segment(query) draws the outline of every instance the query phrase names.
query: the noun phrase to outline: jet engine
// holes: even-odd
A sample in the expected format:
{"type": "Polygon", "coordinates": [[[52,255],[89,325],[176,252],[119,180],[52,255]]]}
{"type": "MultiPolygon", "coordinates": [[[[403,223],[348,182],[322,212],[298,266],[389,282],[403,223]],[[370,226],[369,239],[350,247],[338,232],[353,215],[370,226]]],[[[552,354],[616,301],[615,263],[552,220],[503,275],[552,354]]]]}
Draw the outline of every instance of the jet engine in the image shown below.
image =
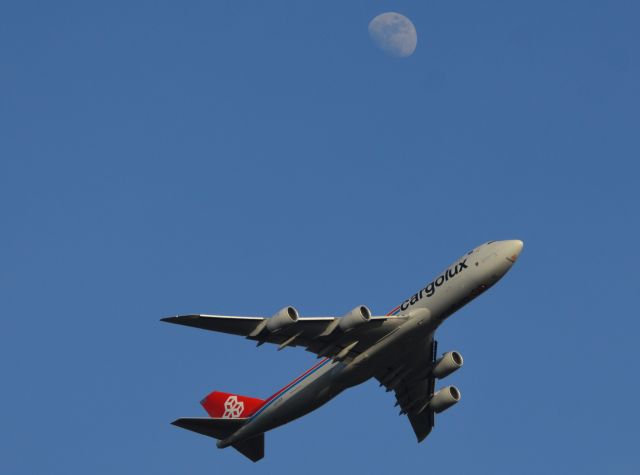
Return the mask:
{"type": "Polygon", "coordinates": [[[437,391],[433,396],[429,403],[429,408],[436,413],[440,413],[454,405],[460,400],[461,396],[460,391],[454,386],[448,386],[437,391]]]}
{"type": "Polygon", "coordinates": [[[364,323],[370,320],[371,316],[371,312],[368,307],[362,305],[355,308],[341,318],[339,322],[339,328],[345,332],[351,330],[364,323]]]}
{"type": "Polygon", "coordinates": [[[451,351],[446,353],[439,359],[435,362],[432,371],[433,376],[438,379],[442,379],[448,376],[463,366],[463,359],[460,353],[455,351],[451,351]]]}
{"type": "Polygon", "coordinates": [[[275,314],[267,320],[266,327],[269,332],[277,332],[282,329],[298,321],[299,317],[298,311],[292,306],[289,306],[282,309],[275,314]]]}

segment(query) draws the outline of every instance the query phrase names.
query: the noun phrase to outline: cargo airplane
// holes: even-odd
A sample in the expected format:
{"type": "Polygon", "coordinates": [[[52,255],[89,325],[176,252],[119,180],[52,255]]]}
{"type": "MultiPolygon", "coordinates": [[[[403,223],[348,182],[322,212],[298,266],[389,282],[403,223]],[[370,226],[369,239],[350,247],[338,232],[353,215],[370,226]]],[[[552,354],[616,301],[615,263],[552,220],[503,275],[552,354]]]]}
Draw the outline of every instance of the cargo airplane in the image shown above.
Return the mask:
{"type": "Polygon", "coordinates": [[[504,240],[485,243],[462,256],[422,288],[384,316],[373,316],[368,306],[360,305],[341,317],[300,317],[295,307],[287,306],[271,317],[255,316],[226,316],[195,314],[164,318],[162,321],[243,336],[260,344],[269,343],[277,345],[279,350],[291,346],[302,346],[322,359],[306,372],[268,398],[262,399],[215,391],[200,401],[210,418],[181,418],[174,421],[174,425],[217,439],[218,448],[233,447],[254,462],[264,457],[264,434],[318,408],[346,389],[375,377],[387,391],[394,391],[401,414],[407,417],[420,443],[434,428],[434,417],[460,401],[461,393],[454,385],[435,391],[435,380],[447,377],[463,365],[463,358],[458,351],[449,351],[438,357],[434,332],[448,317],[492,286],[506,274],[517,259],[523,247],[521,240],[504,240]]]}

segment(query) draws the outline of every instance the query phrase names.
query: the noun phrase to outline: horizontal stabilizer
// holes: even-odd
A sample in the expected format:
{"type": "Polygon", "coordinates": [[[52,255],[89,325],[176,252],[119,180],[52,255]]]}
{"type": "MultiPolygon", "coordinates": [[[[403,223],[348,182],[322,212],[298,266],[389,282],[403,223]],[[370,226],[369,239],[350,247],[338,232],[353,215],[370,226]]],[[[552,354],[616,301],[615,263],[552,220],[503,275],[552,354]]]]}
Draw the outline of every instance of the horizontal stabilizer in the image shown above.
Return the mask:
{"type": "MultiPolygon", "coordinates": [[[[173,425],[207,436],[221,440],[227,438],[241,427],[248,419],[208,418],[181,418],[172,422],[173,425]]],[[[256,462],[264,457],[264,433],[246,440],[231,445],[232,447],[254,462],[256,462]]]]}
{"type": "Polygon", "coordinates": [[[264,457],[264,433],[259,435],[252,438],[232,445],[232,447],[239,451],[242,454],[254,462],[258,461],[264,457]]]}
{"type": "Polygon", "coordinates": [[[181,418],[172,422],[173,425],[210,437],[218,439],[225,439],[241,427],[247,419],[210,418],[181,418]]]}

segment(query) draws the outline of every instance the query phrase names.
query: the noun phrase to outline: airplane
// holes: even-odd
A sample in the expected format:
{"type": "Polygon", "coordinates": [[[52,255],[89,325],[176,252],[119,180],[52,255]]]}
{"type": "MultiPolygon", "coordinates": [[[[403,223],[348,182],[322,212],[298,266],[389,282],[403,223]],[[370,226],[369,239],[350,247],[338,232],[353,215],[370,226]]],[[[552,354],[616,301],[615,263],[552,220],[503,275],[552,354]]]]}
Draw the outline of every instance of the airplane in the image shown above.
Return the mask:
{"type": "Polygon", "coordinates": [[[482,244],[458,259],[422,288],[384,316],[374,316],[367,306],[360,305],[341,317],[314,317],[302,318],[294,307],[287,306],[270,317],[256,316],[229,316],[194,314],[163,318],[162,321],[242,336],[257,342],[258,347],[266,342],[278,345],[278,350],[294,346],[302,346],[322,359],[306,372],[266,399],[253,398],[231,393],[213,391],[200,402],[210,417],[177,419],[171,424],[217,439],[217,448],[233,447],[254,462],[264,458],[264,434],[320,407],[346,389],[374,378],[389,391],[394,391],[401,415],[406,415],[420,443],[432,432],[436,415],[448,409],[460,401],[462,393],[453,385],[435,391],[435,381],[449,376],[463,365],[462,355],[456,351],[448,351],[438,358],[435,331],[448,317],[491,287],[509,271],[524,247],[521,240],[502,240],[482,244]]]}

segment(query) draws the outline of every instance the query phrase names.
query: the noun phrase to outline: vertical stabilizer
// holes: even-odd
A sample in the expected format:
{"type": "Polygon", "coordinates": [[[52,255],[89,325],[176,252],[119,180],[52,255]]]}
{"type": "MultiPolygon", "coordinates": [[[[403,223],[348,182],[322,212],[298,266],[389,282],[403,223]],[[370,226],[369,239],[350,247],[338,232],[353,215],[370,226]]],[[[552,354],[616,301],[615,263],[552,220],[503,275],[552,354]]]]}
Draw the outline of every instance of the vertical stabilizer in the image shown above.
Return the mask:
{"type": "Polygon", "coordinates": [[[214,391],[204,398],[200,403],[212,418],[226,418],[231,419],[242,418],[246,418],[250,416],[264,405],[265,401],[261,399],[244,396],[236,394],[214,391]]]}

